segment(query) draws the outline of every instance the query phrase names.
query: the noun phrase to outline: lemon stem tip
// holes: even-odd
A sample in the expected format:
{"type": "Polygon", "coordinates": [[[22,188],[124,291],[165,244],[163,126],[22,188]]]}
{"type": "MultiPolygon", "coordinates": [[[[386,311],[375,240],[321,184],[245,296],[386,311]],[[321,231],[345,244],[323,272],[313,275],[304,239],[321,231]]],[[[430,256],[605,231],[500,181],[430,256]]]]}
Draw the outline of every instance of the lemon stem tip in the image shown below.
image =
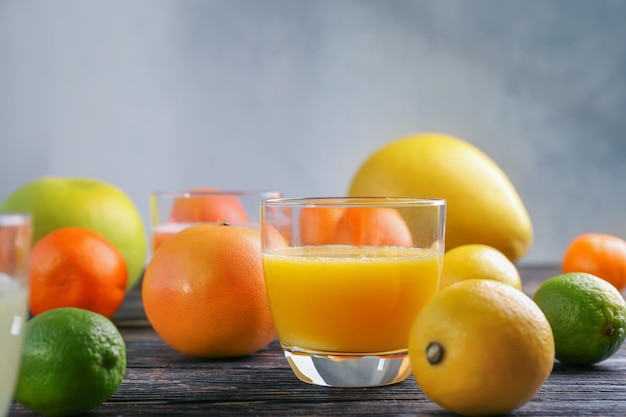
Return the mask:
{"type": "Polygon", "coordinates": [[[426,348],[426,357],[430,365],[435,365],[441,362],[443,358],[444,354],[444,349],[442,345],[438,342],[430,342],[426,348]]]}

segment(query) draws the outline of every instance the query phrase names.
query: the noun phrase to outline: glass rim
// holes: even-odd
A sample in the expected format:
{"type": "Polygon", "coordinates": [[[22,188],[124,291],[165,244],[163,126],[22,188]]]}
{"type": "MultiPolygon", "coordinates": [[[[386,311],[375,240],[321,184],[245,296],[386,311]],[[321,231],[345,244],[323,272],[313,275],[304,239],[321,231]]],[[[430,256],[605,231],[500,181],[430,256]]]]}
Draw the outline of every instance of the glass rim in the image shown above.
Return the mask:
{"type": "Polygon", "coordinates": [[[0,227],[5,226],[17,226],[26,224],[32,222],[32,216],[30,213],[20,212],[0,212],[0,227]]]}
{"type": "Polygon", "coordinates": [[[231,189],[199,190],[159,190],[151,192],[151,195],[156,196],[186,197],[197,196],[216,196],[220,195],[241,196],[263,196],[276,195],[277,197],[270,197],[273,198],[278,198],[281,194],[280,191],[267,189],[243,189],[241,190],[231,189]]]}
{"type": "Polygon", "coordinates": [[[286,197],[265,199],[261,201],[261,206],[273,207],[288,206],[315,207],[327,207],[340,206],[361,207],[376,206],[399,207],[406,207],[410,206],[419,207],[442,207],[446,205],[446,199],[442,198],[397,196],[399,197],[379,196],[373,196],[369,197],[361,196],[359,197],[286,197]]]}

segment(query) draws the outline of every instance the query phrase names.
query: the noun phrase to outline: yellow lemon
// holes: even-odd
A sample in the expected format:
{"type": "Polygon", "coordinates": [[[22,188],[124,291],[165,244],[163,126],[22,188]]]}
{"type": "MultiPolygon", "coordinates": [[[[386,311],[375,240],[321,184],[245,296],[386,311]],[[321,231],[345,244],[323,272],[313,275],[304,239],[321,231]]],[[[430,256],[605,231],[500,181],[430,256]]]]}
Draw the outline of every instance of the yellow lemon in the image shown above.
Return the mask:
{"type": "Polygon", "coordinates": [[[447,199],[446,230],[446,247],[451,248],[465,244],[482,243],[497,248],[514,262],[526,254],[533,241],[533,229],[530,217],[517,191],[503,170],[484,152],[470,143],[459,138],[439,133],[425,132],[399,138],[384,145],[370,154],[358,168],[350,183],[348,194],[352,196],[371,196],[375,195],[437,197],[447,199]]]}
{"type": "Polygon", "coordinates": [[[554,340],[548,320],[531,298],[511,286],[492,280],[467,280],[452,285],[439,292],[419,313],[411,330],[409,348],[412,369],[415,379],[423,391],[430,399],[444,408],[455,413],[468,416],[507,413],[526,404],[537,394],[551,373],[554,362],[554,340]]]}
{"type": "Polygon", "coordinates": [[[454,283],[470,279],[489,279],[502,282],[520,290],[522,289],[522,282],[518,269],[503,253],[496,249],[487,245],[479,244],[469,244],[456,247],[446,252],[441,276],[440,290],[454,283]]]}

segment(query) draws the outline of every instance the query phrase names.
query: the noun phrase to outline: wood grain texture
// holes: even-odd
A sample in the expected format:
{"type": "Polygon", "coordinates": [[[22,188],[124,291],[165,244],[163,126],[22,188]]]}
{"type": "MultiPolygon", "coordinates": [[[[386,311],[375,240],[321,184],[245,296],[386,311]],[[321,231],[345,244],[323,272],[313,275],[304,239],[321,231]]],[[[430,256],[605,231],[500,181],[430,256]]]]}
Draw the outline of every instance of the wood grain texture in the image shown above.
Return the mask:
{"type": "MultiPolygon", "coordinates": [[[[90,412],[89,416],[307,416],[317,415],[332,416],[453,416],[426,398],[412,377],[399,384],[379,388],[349,389],[319,387],[300,382],[291,372],[276,341],[261,351],[247,357],[227,360],[206,360],[187,357],[174,351],[162,342],[146,321],[142,311],[139,290],[131,293],[115,319],[126,341],[128,362],[126,377],[117,392],[104,404],[90,412]]],[[[615,356],[593,367],[587,368],[568,368],[556,362],[553,372],[536,397],[530,403],[510,414],[517,416],[626,416],[626,349],[622,348],[615,356]]],[[[558,273],[557,269],[550,267],[521,268],[525,292],[531,295],[540,282],[558,273]]],[[[8,414],[13,417],[36,415],[15,403],[8,414]]]]}

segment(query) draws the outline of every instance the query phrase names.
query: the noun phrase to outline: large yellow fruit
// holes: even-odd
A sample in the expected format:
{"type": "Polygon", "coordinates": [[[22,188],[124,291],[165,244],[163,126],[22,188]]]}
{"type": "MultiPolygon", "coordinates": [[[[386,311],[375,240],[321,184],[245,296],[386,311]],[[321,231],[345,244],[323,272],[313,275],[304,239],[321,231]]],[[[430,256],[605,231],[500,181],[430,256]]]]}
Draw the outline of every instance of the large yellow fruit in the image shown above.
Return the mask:
{"type": "Polygon", "coordinates": [[[532,243],[533,231],[529,215],[518,193],[508,178],[492,159],[474,145],[455,137],[436,133],[422,133],[401,138],[386,145],[374,152],[360,167],[352,180],[349,190],[349,196],[411,196],[445,198],[447,202],[446,249],[468,244],[480,243],[496,248],[514,262],[526,254],[532,243]]]}

